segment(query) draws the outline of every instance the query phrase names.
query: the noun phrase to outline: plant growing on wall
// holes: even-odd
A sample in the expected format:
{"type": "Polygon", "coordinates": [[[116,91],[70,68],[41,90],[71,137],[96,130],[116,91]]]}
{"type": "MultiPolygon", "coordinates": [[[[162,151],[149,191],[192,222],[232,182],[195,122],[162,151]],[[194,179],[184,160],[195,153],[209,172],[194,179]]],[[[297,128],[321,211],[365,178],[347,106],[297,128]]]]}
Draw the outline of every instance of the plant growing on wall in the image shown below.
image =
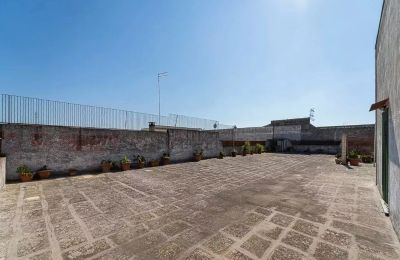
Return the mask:
{"type": "Polygon", "coordinates": [[[22,182],[31,181],[33,177],[33,174],[31,169],[25,165],[21,165],[23,166],[19,166],[16,171],[19,175],[22,182]]]}

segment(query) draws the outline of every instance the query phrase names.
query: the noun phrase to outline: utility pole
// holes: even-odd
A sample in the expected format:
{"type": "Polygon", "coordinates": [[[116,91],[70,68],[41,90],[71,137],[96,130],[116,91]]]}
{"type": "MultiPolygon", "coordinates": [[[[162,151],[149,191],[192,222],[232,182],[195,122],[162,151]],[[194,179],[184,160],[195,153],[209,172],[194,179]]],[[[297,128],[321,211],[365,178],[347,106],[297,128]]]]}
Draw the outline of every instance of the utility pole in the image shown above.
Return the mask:
{"type": "Polygon", "coordinates": [[[165,77],[168,76],[168,72],[162,72],[157,74],[158,89],[159,95],[159,120],[158,124],[161,125],[161,98],[160,83],[160,79],[161,77],[165,77]]]}

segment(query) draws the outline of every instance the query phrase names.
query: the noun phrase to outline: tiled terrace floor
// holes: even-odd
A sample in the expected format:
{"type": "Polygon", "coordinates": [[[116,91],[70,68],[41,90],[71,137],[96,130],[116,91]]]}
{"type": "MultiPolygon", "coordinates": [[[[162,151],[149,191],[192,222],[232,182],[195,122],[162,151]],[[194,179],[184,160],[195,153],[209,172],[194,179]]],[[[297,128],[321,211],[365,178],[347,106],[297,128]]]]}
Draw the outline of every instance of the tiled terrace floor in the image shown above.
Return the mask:
{"type": "Polygon", "coordinates": [[[10,184],[0,194],[0,258],[13,259],[192,259],[337,259],[399,259],[399,244],[388,218],[382,214],[374,181],[374,168],[370,165],[349,169],[335,164],[332,156],[324,156],[264,154],[244,157],[205,160],[197,163],[186,163],[142,170],[58,179],[22,184],[10,184]]]}

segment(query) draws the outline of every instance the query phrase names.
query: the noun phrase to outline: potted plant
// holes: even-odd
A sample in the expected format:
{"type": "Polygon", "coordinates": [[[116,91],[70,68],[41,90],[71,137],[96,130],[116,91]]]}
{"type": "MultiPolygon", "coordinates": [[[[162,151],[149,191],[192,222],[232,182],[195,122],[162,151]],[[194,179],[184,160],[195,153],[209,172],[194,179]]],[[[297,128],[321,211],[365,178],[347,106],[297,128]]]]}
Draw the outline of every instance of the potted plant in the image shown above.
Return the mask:
{"type": "Polygon", "coordinates": [[[163,155],[161,159],[161,163],[162,165],[166,165],[170,164],[170,157],[168,153],[163,153],[163,155]]]}
{"type": "Polygon", "coordinates": [[[21,181],[23,182],[27,182],[32,180],[33,176],[33,174],[30,168],[24,165],[20,166],[19,166],[16,171],[19,175],[21,181]]]}
{"type": "Polygon", "coordinates": [[[146,162],[144,157],[140,155],[137,155],[136,159],[137,163],[137,168],[140,169],[145,167],[145,164],[146,162]]]}
{"type": "Polygon", "coordinates": [[[250,152],[250,148],[251,148],[250,142],[246,141],[242,147],[242,155],[245,156],[250,152]]]}
{"type": "Polygon", "coordinates": [[[225,154],[223,152],[219,152],[218,159],[224,159],[225,154]]]}
{"type": "Polygon", "coordinates": [[[126,155],[125,155],[121,161],[120,162],[121,167],[122,171],[125,171],[130,170],[131,160],[130,161],[126,155]]]}
{"type": "Polygon", "coordinates": [[[203,150],[201,149],[197,151],[194,153],[194,161],[198,162],[198,161],[202,160],[203,156],[203,150]]]}
{"type": "Polygon", "coordinates": [[[156,159],[152,160],[151,159],[149,163],[150,167],[154,167],[159,166],[160,162],[160,160],[156,159]]]}
{"type": "Polygon", "coordinates": [[[364,163],[373,163],[373,156],[369,155],[362,155],[361,157],[361,161],[364,163]]]}
{"type": "Polygon", "coordinates": [[[68,172],[69,176],[73,176],[77,175],[77,172],[79,172],[75,169],[72,168],[68,170],[68,172]]]}
{"type": "Polygon", "coordinates": [[[263,153],[265,149],[264,150],[264,146],[260,144],[256,144],[255,149],[257,154],[259,154],[263,153]]]}
{"type": "Polygon", "coordinates": [[[102,171],[103,173],[110,172],[112,167],[113,167],[113,164],[111,160],[103,160],[101,161],[101,165],[102,171]]]}
{"type": "Polygon", "coordinates": [[[359,166],[360,161],[359,156],[359,152],[356,150],[351,150],[349,153],[348,158],[351,166],[359,166]]]}
{"type": "Polygon", "coordinates": [[[45,179],[49,178],[50,174],[51,174],[51,170],[47,168],[47,166],[45,165],[37,171],[38,174],[41,179],[45,179]]]}
{"type": "Polygon", "coordinates": [[[236,157],[237,153],[236,149],[235,151],[234,149],[231,153],[232,158],[233,157],[236,157]]]}

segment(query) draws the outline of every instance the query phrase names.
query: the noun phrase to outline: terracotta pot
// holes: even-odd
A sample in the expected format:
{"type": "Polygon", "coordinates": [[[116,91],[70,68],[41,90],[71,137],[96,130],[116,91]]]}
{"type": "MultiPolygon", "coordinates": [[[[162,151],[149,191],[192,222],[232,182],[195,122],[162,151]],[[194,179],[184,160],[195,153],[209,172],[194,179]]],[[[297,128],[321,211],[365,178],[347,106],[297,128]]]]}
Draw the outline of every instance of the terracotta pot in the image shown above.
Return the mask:
{"type": "Polygon", "coordinates": [[[237,153],[238,152],[231,152],[231,156],[234,157],[236,157],[237,153]]]}
{"type": "Polygon", "coordinates": [[[20,175],[20,180],[23,182],[27,182],[32,181],[33,175],[20,175]]]}
{"type": "Polygon", "coordinates": [[[121,163],[121,165],[122,171],[126,171],[130,170],[130,164],[132,163],[121,163]]]}
{"type": "Polygon", "coordinates": [[[68,174],[70,175],[68,176],[73,176],[77,175],[77,170],[73,169],[69,169],[68,174]]]}
{"type": "Polygon", "coordinates": [[[162,158],[161,162],[163,164],[161,165],[166,165],[170,164],[170,158],[162,158]]]}
{"type": "Polygon", "coordinates": [[[159,162],[160,164],[159,160],[153,160],[149,162],[149,164],[152,168],[153,167],[159,166],[159,162]]]}
{"type": "Polygon", "coordinates": [[[42,171],[38,171],[38,173],[41,179],[45,179],[49,178],[50,174],[51,174],[51,170],[40,170],[42,171]]]}
{"type": "Polygon", "coordinates": [[[198,154],[195,154],[194,157],[194,161],[197,162],[201,160],[202,159],[202,155],[198,154]]]}
{"type": "Polygon", "coordinates": [[[351,166],[359,166],[360,161],[361,160],[357,158],[353,159],[350,158],[349,161],[351,166]]]}
{"type": "Polygon", "coordinates": [[[112,167],[112,163],[103,163],[102,165],[101,163],[102,171],[103,173],[110,172],[112,167]]]}
{"type": "Polygon", "coordinates": [[[145,164],[144,162],[138,162],[137,164],[137,168],[140,169],[144,168],[145,164]]]}

